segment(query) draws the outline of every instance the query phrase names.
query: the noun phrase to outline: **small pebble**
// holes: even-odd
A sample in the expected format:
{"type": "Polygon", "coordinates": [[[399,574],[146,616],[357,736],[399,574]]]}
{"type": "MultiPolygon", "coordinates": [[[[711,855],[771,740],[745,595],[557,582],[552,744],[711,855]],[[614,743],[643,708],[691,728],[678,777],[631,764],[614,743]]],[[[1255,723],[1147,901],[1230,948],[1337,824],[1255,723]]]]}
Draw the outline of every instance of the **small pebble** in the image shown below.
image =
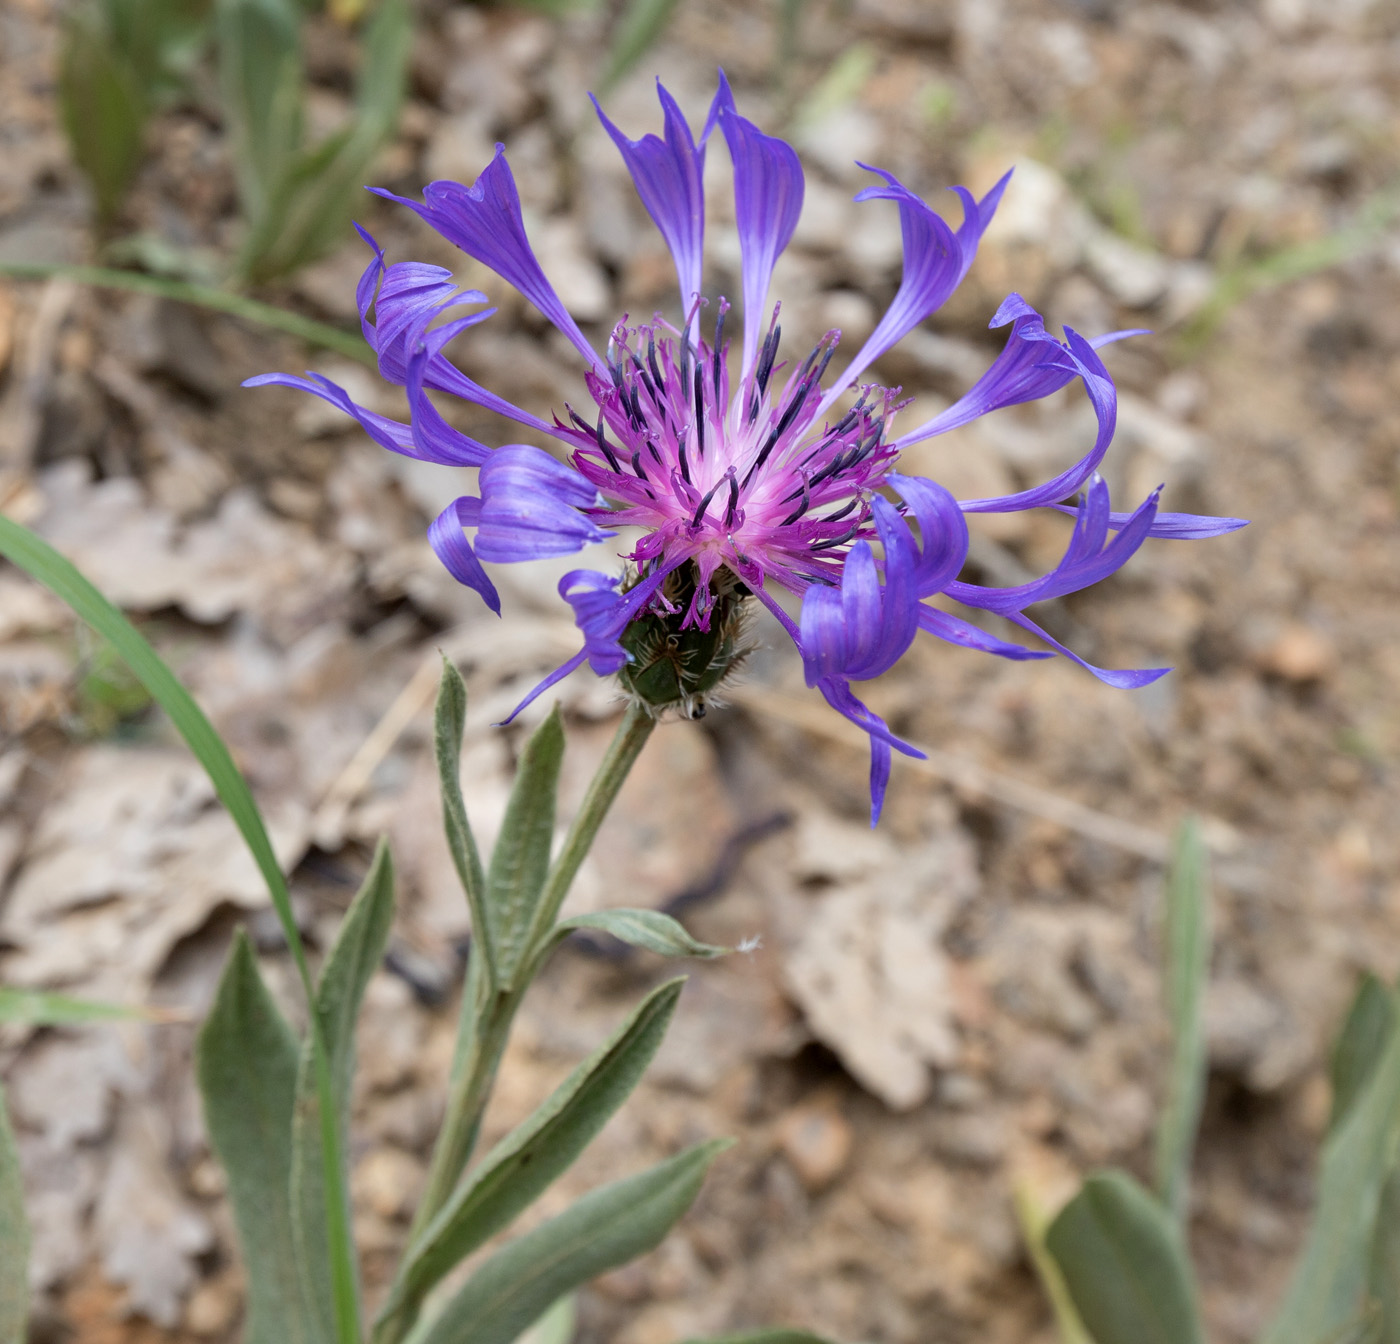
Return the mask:
{"type": "Polygon", "coordinates": [[[779,1123],[777,1133],[779,1146],[809,1193],[816,1193],[830,1186],[847,1166],[853,1144],[853,1135],[850,1125],[830,1102],[801,1105],[787,1113],[779,1123]]]}

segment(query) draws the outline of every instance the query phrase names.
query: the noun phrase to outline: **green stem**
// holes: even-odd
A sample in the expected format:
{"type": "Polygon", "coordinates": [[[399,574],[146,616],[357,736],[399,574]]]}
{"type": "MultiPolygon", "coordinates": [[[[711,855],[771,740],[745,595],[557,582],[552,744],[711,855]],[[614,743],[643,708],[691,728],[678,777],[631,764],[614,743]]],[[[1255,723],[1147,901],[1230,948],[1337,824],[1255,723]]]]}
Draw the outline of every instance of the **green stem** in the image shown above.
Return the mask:
{"type": "MultiPolygon", "coordinates": [[[[527,945],[538,951],[545,945],[577,872],[592,846],[602,822],[656,725],[652,712],[637,700],[629,701],[622,721],[587,791],[562,847],[549,872],[527,945]]],[[[531,978],[537,967],[532,963],[526,978],[531,978]]]]}
{"type": "Polygon", "coordinates": [[[434,1152],[424,1192],[410,1232],[409,1244],[411,1248],[450,1197],[470,1157],[483,1112],[521,999],[541,966],[560,907],[615,798],[656,724],[649,710],[632,701],[588,789],[559,854],[551,868],[528,944],[534,952],[526,958],[523,974],[515,988],[495,990],[477,1012],[471,1038],[460,1067],[454,1070],[443,1125],[434,1152]]]}
{"type": "Polygon", "coordinates": [[[214,310],[300,338],[311,345],[327,349],[374,367],[376,358],[360,335],[224,289],[130,271],[81,265],[0,261],[0,274],[29,279],[67,278],[83,284],[148,294],[214,310]]]}

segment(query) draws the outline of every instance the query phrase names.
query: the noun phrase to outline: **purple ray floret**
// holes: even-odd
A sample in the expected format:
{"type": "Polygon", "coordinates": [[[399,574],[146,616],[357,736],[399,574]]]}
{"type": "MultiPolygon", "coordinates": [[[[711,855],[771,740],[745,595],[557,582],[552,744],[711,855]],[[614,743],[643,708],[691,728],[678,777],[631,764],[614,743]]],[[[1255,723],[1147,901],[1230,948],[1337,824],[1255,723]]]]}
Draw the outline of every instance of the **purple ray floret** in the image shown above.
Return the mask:
{"type": "Polygon", "coordinates": [[[1064,655],[1115,687],[1145,686],[1167,669],[1097,669],[1052,638],[1026,613],[1035,604],[1077,592],[1116,573],[1149,537],[1197,539],[1235,531],[1241,519],[1158,512],[1158,491],[1130,512],[1114,511],[1099,471],[1115,435],[1118,393],[1099,350],[1138,331],[1056,337],[1024,297],[1008,295],[989,325],[1011,328],[1001,355],[959,400],[899,436],[892,427],[904,404],[899,391],[865,379],[881,356],[946,302],[971,267],[1011,174],[980,198],[956,186],[963,217],[956,230],[892,173],[870,167],[880,181],[855,199],[896,205],[903,238],[903,279],[890,307],[851,361],[832,370],[841,334],[828,331],[805,356],[784,354],[780,305],[767,306],[775,265],[796,230],[804,193],[801,163],[792,148],[742,116],[724,74],[698,137],[673,96],[658,83],[663,132],[631,139],[593,103],[674,259],[680,299],[672,315],[615,324],[600,354],[564,307],[529,245],[515,182],[501,146],[474,183],[432,182],[420,202],[378,192],[409,207],[449,241],[511,284],[580,351],[590,405],[543,418],[481,387],[448,359],[447,345],[493,314],[480,291],[460,289],[444,268],[413,262],[388,263],[373,237],[360,230],[373,255],[355,294],[363,328],[385,381],[405,389],[407,424],[356,404],[345,390],[320,375],[265,374],[249,384],[279,383],[312,393],[351,415],[380,445],[408,457],[477,470],[478,493],[461,496],[431,523],[428,540],[448,570],[499,614],[501,600],[485,566],[577,553],[627,527],[636,537],[625,574],[574,569],[558,585],[584,640],[581,650],[536,687],[517,710],[585,663],[600,677],[629,667],[642,621],[661,622],[673,641],[725,626],[748,593],[775,616],[799,648],[808,684],[870,737],[872,822],[880,816],[894,751],[919,756],[851,688],[890,670],[922,631],[951,644],[1015,661],[1064,655]],[[958,501],[937,482],[897,470],[903,449],[993,412],[1046,396],[1077,381],[1095,411],[1096,433],[1082,456],[1048,481],[998,497],[958,501]],[[1009,588],[962,580],[969,544],[967,515],[1033,509],[1067,512],[1075,521],[1064,555],[1048,574],[1009,588]],[[705,146],[717,131],[729,149],[742,265],[738,343],[731,352],[730,300],[704,291],[705,146]],[[556,452],[518,442],[490,448],[455,427],[433,401],[434,394],[460,399],[556,441],[556,452]],[[1000,638],[934,602],[953,601],[1019,626],[1049,647],[1032,648],[1000,638]],[[802,606],[795,621],[777,599],[785,591],[802,606]]]}

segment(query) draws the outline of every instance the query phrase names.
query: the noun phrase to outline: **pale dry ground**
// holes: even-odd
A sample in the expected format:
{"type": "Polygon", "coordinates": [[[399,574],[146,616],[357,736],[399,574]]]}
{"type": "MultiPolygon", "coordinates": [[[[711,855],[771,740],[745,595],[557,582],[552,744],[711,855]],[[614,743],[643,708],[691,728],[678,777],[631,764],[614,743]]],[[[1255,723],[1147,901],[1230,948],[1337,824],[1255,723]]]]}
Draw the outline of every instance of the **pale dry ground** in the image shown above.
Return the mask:
{"type": "MultiPolygon", "coordinates": [[[[593,1184],[710,1134],[738,1136],[689,1218],[661,1250],[583,1294],[581,1341],[654,1344],[731,1326],[788,1321],[871,1344],[1038,1344],[1052,1337],[1010,1210],[1018,1179],[1050,1196],[1104,1162],[1145,1171],[1164,1050],[1156,967],[1162,841],[1185,809],[1201,811],[1218,858],[1218,941],[1210,997],[1212,1077],[1192,1231],[1212,1339],[1243,1342],[1267,1319],[1303,1230],[1325,1097],[1324,1050],[1358,970],[1400,968],[1396,811],[1400,233],[1384,226],[1342,266],[1242,302],[1205,344],[1182,337],[1222,270],[1343,227],[1395,177],[1400,13],[1364,3],[1035,4],[854,0],[808,7],[785,64],[771,5],[691,6],[609,105],[629,132],[654,124],[653,71],[699,116],[722,62],[746,111],[799,143],[808,171],[808,213],[776,281],[793,350],[834,324],[859,339],[899,281],[899,230],[888,207],[851,205],[861,157],[932,195],[955,180],[983,189],[1013,162],[1018,174],[967,284],[882,370],[926,404],[956,396],[1000,348],[984,323],[1010,288],[1077,329],[1156,328],[1109,356],[1123,396],[1110,483],[1126,498],[1168,481],[1167,506],[1249,516],[1247,532],[1203,545],[1151,543],[1112,584],[1047,612],[1051,630],[1106,665],[1174,663],[1173,676],[1137,695],[1109,690],[1068,664],[1012,665],[923,645],[869,693],[897,729],[939,751],[930,770],[898,766],[882,830],[864,827],[865,755],[802,686],[797,659],[770,627],[731,708],[656,734],[579,888],[580,903],[659,903],[714,872],[717,895],[687,917],[712,942],[762,936],[761,951],[694,969],[674,1035],[649,1082],[535,1216],[593,1184]],[[853,94],[819,83],[843,55],[853,94]]],[[[438,646],[461,660],[472,694],[466,794],[485,839],[498,821],[520,732],[486,727],[574,644],[547,566],[501,575],[507,615],[498,622],[440,572],[422,539],[425,520],[465,483],[380,453],[319,404],[236,385],[252,372],[303,367],[303,351],[227,320],[60,285],[0,284],[0,506],[34,524],[141,620],[233,742],[282,845],[309,936],[323,947],[381,831],[391,835],[403,885],[392,967],[372,985],[356,1110],[355,1203],[369,1286],[381,1287],[422,1173],[448,1055],[464,913],[438,833],[426,710],[438,646]]],[[[103,735],[80,685],[90,652],[62,611],[10,570],[0,583],[0,979],[203,1011],[234,924],[247,919],[290,1002],[291,981],[257,882],[199,772],[157,719],[103,735]]],[[[41,1338],[99,1344],[234,1339],[241,1296],[229,1225],[189,1078],[190,1026],[3,1035],[0,1056],[30,1179],[41,1338]]],[[[498,137],[508,145],[545,267],[591,332],[669,302],[670,268],[583,96],[601,49],[598,22],[425,3],[405,127],[375,177],[401,191],[479,171],[498,137]]],[[[55,126],[50,5],[12,0],[0,12],[0,258],[82,258],[84,202],[55,126]]],[[[520,1117],[666,968],[647,957],[616,963],[565,950],[528,1005],[502,1078],[492,1136],[520,1117]]],[[[186,109],[162,118],[129,222],[183,245],[219,246],[232,227],[232,183],[216,125],[186,109]]],[[[940,440],[915,465],[968,496],[1048,475],[1083,450],[1089,411],[1074,392],[940,440]]],[[[542,412],[582,393],[571,353],[504,294],[501,314],[465,341],[459,358],[486,385],[542,412]]],[[[972,568],[994,583],[1051,563],[1066,533],[1059,521],[1019,518],[980,526],[972,568]]],[[[560,687],[571,730],[566,793],[576,799],[617,714],[609,689],[583,676],[560,687]]],[[[345,319],[364,255],[354,244],[279,296],[322,317],[345,319]]],[[[461,261],[406,215],[367,201],[363,217],[396,257],[461,261]]],[[[343,106],[347,48],[325,27],[312,46],[320,118],[343,106]]],[[[733,291],[737,252],[725,200],[712,201],[714,274],[733,291]]],[[[313,362],[392,414],[396,399],[343,360],[313,362]]],[[[468,412],[461,424],[495,444],[506,431],[468,412]]]]}

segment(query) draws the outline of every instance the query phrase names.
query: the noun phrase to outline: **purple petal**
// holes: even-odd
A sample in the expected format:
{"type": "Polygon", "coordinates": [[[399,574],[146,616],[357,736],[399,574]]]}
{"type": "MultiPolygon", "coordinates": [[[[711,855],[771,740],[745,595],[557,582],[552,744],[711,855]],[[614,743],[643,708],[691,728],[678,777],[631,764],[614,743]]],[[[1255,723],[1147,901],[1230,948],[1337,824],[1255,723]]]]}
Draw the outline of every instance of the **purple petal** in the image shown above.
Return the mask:
{"type": "Polygon", "coordinates": [[[737,113],[729,84],[721,71],[719,89],[706,130],[717,123],[724,135],[733,164],[736,219],[740,239],[743,276],[744,323],[742,377],[753,368],[770,280],[777,259],[791,239],[801,211],[805,182],[796,152],[784,141],[767,135],[737,113]]]}
{"type": "Polygon", "coordinates": [[[994,611],[1007,617],[1029,605],[1080,590],[1099,581],[1121,568],[1149,536],[1161,490],[1154,491],[1105,546],[1109,516],[1107,487],[1096,477],[1077,515],[1075,529],[1062,561],[1047,576],[1016,587],[992,588],[955,581],[946,588],[947,595],[969,606],[994,611]]]}
{"type": "Polygon", "coordinates": [[[408,206],[441,235],[510,283],[568,338],[595,369],[606,374],[606,366],[592,348],[542,272],[526,237],[518,191],[501,145],[497,145],[494,159],[471,186],[444,180],[431,182],[425,190],[422,204],[380,188],[372,188],[373,193],[408,206]]]}
{"type": "Polygon", "coordinates": [[[920,628],[949,643],[1016,661],[1038,660],[1053,657],[1051,653],[1031,649],[999,639],[970,624],[936,608],[921,606],[919,616],[920,628]]]}
{"type": "Polygon", "coordinates": [[[871,502],[885,554],[886,582],[882,588],[872,549],[866,540],[857,541],[846,558],[839,590],[816,584],[804,593],[799,640],[807,683],[811,687],[827,680],[868,680],[885,672],[906,652],[919,627],[913,540],[906,523],[888,501],[876,495],[871,502]]]}
{"type": "Polygon", "coordinates": [[[855,197],[856,201],[893,200],[899,207],[903,244],[903,273],[900,288],[890,306],[848,368],[826,393],[822,405],[823,410],[875,360],[884,354],[948,299],[971,265],[981,235],[993,215],[1010,175],[1005,176],[979,204],[964,188],[956,188],[964,207],[964,221],[957,233],[919,197],[907,189],[892,173],[863,164],[859,165],[883,178],[885,186],[866,188],[855,197]]]}
{"type": "Polygon", "coordinates": [[[827,679],[818,683],[818,688],[831,706],[865,731],[871,738],[872,759],[870,780],[872,809],[872,827],[878,823],[889,777],[891,748],[918,759],[926,759],[926,754],[892,734],[884,720],[874,713],[853,694],[845,680],[827,679]]]}
{"type": "Polygon", "coordinates": [[[465,496],[454,501],[435,518],[428,528],[428,539],[433,549],[449,572],[461,583],[477,591],[492,611],[499,615],[501,608],[499,596],[463,533],[463,527],[477,524],[481,508],[481,500],[465,496]]]}
{"type": "Polygon", "coordinates": [[[1098,426],[1095,441],[1088,454],[1066,471],[1040,486],[1011,495],[960,502],[964,512],[1007,512],[1057,504],[1081,488],[1096,472],[1106,453],[1115,432],[1117,404],[1116,389],[1106,369],[1091,345],[1075,331],[1065,327],[1066,345],[1062,347],[1050,340],[1048,347],[1058,351],[1072,363],[1083,382],[1095,412],[1098,426]]]}
{"type": "Polygon", "coordinates": [[[703,178],[704,150],[696,145],[687,122],[675,100],[658,80],[657,87],[664,114],[664,139],[650,133],[635,141],[625,136],[604,113],[596,98],[591,97],[597,114],[622,155],[643,204],[666,241],[675,262],[684,313],[688,312],[701,290],[704,216],[703,178]]]}
{"type": "Polygon", "coordinates": [[[903,448],[958,427],[995,410],[1046,396],[1065,386],[1078,372],[1069,357],[1055,358],[1060,344],[1045,331],[1044,320],[1019,294],[1012,293],[1002,304],[989,325],[993,329],[1012,323],[1012,330],[1003,350],[986,372],[964,396],[943,412],[896,440],[895,447],[903,448]]]}
{"type": "Polygon", "coordinates": [[[410,359],[406,373],[406,390],[408,395],[414,443],[422,460],[465,466],[482,466],[491,455],[490,450],[446,422],[428,397],[424,388],[424,376],[435,351],[430,343],[420,347],[410,359]]]}
{"type": "MultiPolygon", "coordinates": [[[[1185,540],[1205,539],[1230,533],[1249,525],[1249,520],[1225,516],[1199,515],[1186,513],[1158,512],[1148,535],[1154,538],[1185,540]]],[[[1121,512],[1110,512],[1108,526],[1115,530],[1123,528],[1135,515],[1121,512]]],[[[1060,512],[1072,515],[1077,513],[1075,506],[1064,504],[1051,506],[1060,512]]]]}
{"type": "Polygon", "coordinates": [[[494,562],[515,562],[571,553],[615,535],[598,529],[580,510],[599,504],[597,490],[576,472],[536,446],[517,444],[496,449],[480,469],[482,505],[476,549],[483,559],[494,562]]]}
{"type": "Polygon", "coordinates": [[[524,698],[502,723],[509,723],[539,695],[581,666],[586,659],[596,675],[604,676],[615,672],[631,658],[618,641],[627,624],[640,612],[676,564],[659,568],[621,596],[615,592],[619,580],[596,571],[576,570],[565,574],[559,584],[560,595],[574,607],[576,623],[585,635],[585,647],[551,673],[524,698]]]}
{"type": "Polygon", "coordinates": [[[404,456],[446,465],[478,466],[488,458],[491,450],[477,441],[444,425],[445,434],[422,434],[417,424],[405,425],[359,406],[344,389],[317,373],[309,372],[305,378],[278,373],[259,375],[244,381],[243,386],[281,385],[309,392],[353,417],[378,444],[404,456]]]}
{"type": "MultiPolygon", "coordinates": [[[[415,263],[384,264],[384,254],[372,236],[356,223],[356,229],[375,254],[357,286],[357,303],[366,340],[377,353],[380,375],[399,385],[406,385],[408,361],[432,321],[441,313],[465,303],[486,302],[485,294],[475,290],[458,291],[450,273],[443,268],[415,263]],[[372,306],[376,320],[368,318],[372,306]]],[[[424,386],[456,396],[552,436],[556,427],[486,390],[458,370],[440,351],[455,335],[495,314],[494,308],[488,308],[438,328],[439,337],[422,378],[424,386]]]]}
{"type": "Polygon", "coordinates": [[[969,542],[966,520],[956,500],[945,488],[928,479],[891,473],[887,479],[909,506],[920,528],[921,553],[914,569],[914,583],[919,597],[929,597],[942,591],[958,574],[965,563],[969,542]]]}
{"type": "Polygon", "coordinates": [[[1173,669],[1169,667],[1145,669],[1113,670],[1100,668],[1088,662],[1056,640],[1021,612],[1005,613],[1007,618],[1051,645],[1054,649],[1091,673],[1102,682],[1119,689],[1137,689],[1156,681],[1173,669]]]}

